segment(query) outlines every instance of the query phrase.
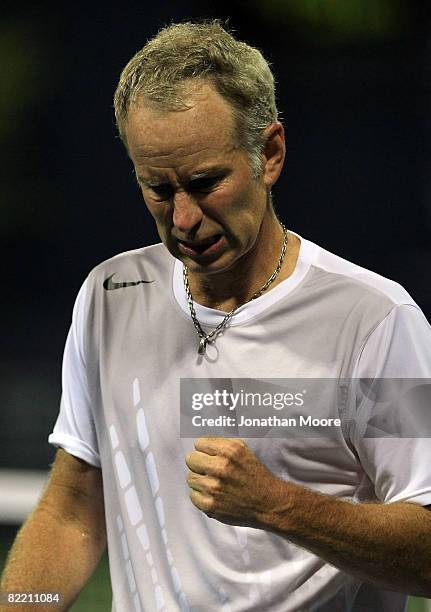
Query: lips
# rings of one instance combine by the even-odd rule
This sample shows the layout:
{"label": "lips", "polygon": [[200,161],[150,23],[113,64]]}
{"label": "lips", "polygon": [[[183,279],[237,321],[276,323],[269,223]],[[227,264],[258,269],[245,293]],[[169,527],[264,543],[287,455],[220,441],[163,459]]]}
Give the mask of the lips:
{"label": "lips", "polygon": [[215,235],[199,241],[187,241],[179,240],[178,243],[180,250],[186,254],[191,255],[198,255],[209,254],[213,249],[212,247],[216,248],[222,237],[219,233]]}

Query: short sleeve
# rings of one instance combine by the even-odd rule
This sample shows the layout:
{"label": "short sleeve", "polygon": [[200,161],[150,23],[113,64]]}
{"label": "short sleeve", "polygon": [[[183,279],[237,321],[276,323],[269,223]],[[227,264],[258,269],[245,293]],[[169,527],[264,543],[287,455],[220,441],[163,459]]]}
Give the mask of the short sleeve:
{"label": "short sleeve", "polygon": [[375,495],[382,502],[410,501],[423,505],[431,504],[431,406],[430,398],[431,380],[431,328],[421,310],[415,304],[402,304],[394,307],[368,337],[359,356],[354,373],[355,386],[353,427],[351,431],[351,439],[363,469],[374,486]]}
{"label": "short sleeve", "polygon": [[69,453],[96,467],[101,466],[96,433],[92,412],[91,399],[86,369],[84,342],[85,328],[85,307],[87,288],[87,281],[85,281],[79,292],[73,309],[72,322],[66,341],[63,359],[62,372],[62,394],[59,414],[53,430],[48,439],[49,443],[57,447],[62,447]]}

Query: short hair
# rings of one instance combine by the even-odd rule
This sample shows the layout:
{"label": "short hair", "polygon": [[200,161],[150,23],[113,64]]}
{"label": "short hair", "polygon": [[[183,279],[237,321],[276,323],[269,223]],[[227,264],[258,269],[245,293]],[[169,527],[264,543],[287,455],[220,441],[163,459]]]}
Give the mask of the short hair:
{"label": "short hair", "polygon": [[235,144],[248,154],[254,176],[258,177],[262,170],[262,154],[264,146],[263,131],[268,125],[277,120],[278,114],[275,102],[275,91],[274,78],[269,66],[259,50],[243,42],[236,40],[218,20],[178,23],[164,28],[132,57],[122,72],[114,97],[115,116],[120,136],[126,146],[125,127],[130,106],[139,102],[164,111],[186,108],[187,86],[202,80],[212,84],[217,92],[228,102],[233,112]]}

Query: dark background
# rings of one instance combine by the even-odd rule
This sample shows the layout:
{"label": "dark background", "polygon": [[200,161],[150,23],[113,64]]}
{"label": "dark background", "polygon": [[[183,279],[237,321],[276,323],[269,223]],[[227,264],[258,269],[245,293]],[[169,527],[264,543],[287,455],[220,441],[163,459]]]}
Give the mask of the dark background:
{"label": "dark background", "polygon": [[287,127],[288,157],[286,169],[273,194],[281,216],[291,229],[348,259],[403,283],[430,319],[431,297],[429,266],[431,261],[430,98],[431,24],[429,2],[390,0],[273,0],[241,2],[174,1],[160,0],[154,4],[122,2],[115,8],[100,4],[55,6],[5,5],[0,18],[0,62],[1,218],[0,231],[3,246],[1,364],[0,467],[47,468],[55,452],[46,441],[59,409],[61,358],[75,296],[88,271],[100,261],[119,252],[155,242],[158,238],[132,175],[132,167],[116,135],[111,99],[121,70],[132,55],[166,22],[213,16],[227,19],[239,37],[261,49],[272,64],[278,82],[278,104]]}

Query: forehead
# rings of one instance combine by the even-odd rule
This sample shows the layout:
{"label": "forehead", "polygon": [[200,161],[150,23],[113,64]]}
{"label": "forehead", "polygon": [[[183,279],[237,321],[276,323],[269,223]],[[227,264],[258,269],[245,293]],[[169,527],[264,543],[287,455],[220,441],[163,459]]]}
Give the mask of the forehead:
{"label": "forehead", "polygon": [[185,164],[225,155],[235,148],[233,139],[234,123],[232,110],[228,103],[208,83],[196,88],[186,98],[187,109],[177,111],[161,111],[141,104],[132,106],[128,114],[125,130],[130,155],[136,166],[167,167],[180,163]]}

